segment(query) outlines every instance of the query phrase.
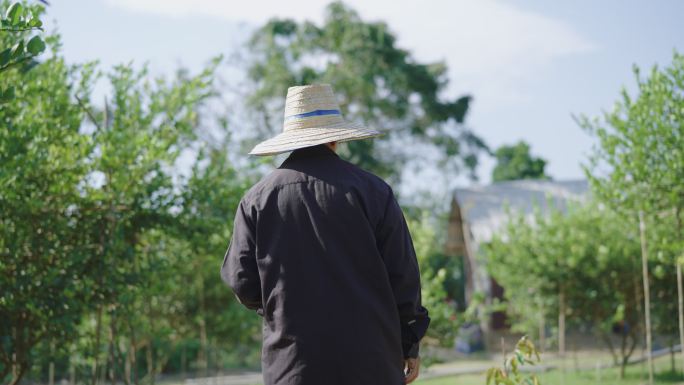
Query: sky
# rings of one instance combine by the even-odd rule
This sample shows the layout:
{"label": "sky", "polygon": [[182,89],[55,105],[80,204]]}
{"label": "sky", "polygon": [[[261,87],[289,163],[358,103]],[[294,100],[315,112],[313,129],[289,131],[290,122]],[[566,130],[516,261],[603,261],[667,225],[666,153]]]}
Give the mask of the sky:
{"label": "sky", "polygon": [[[391,0],[346,0],[347,4],[357,10],[363,19],[372,21],[383,20],[398,37],[397,45],[411,51],[418,60],[425,62],[444,60],[448,64],[450,83],[445,96],[472,95],[473,101],[465,123],[492,148],[524,140],[531,144],[532,153],[547,160],[547,173],[557,180],[584,178],[581,166],[595,141],[574,122],[572,115],[596,116],[612,108],[622,87],[634,91],[633,64],[646,68],[669,65],[674,49],[684,53],[684,1],[588,0],[560,1],[528,0]],[[182,66],[197,72],[213,55],[235,53],[254,29],[272,17],[322,22],[327,1],[307,0],[253,0],[249,1],[203,0],[53,0],[48,8],[46,28],[55,28],[62,34],[63,52],[68,61],[75,63],[98,59],[104,68],[123,63],[148,64],[152,73],[169,73]],[[494,160],[484,159],[478,173],[481,183],[489,182]]]}

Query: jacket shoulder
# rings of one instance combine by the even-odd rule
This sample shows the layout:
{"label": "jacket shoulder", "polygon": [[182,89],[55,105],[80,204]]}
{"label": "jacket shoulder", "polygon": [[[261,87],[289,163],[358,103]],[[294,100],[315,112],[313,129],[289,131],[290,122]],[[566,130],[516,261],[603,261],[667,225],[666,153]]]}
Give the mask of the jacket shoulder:
{"label": "jacket shoulder", "polygon": [[283,185],[306,181],[302,174],[293,170],[277,168],[272,170],[261,178],[261,179],[246,191],[242,199],[247,202],[257,200],[262,195],[269,192],[278,187]]}
{"label": "jacket shoulder", "polygon": [[361,180],[382,191],[391,190],[391,187],[385,180],[369,171],[366,170],[343,159],[342,161],[350,171],[354,174]]}

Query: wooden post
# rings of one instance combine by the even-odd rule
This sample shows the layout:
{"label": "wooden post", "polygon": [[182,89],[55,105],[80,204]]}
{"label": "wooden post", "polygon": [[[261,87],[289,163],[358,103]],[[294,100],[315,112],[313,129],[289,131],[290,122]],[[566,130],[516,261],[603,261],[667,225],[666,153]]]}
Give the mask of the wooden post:
{"label": "wooden post", "polygon": [[639,223],[642,257],[642,274],[644,290],[644,303],[646,342],[647,357],[648,361],[649,385],[653,385],[653,373],[654,369],[653,365],[652,348],[651,323],[650,314],[650,293],[648,271],[648,259],[646,239],[646,225],[643,211],[639,211]]}
{"label": "wooden post", "polygon": [[147,369],[149,380],[149,384],[154,385],[155,381],[155,373],[153,353],[152,348],[153,350],[153,338],[151,335],[148,344],[146,348],[146,353]]}

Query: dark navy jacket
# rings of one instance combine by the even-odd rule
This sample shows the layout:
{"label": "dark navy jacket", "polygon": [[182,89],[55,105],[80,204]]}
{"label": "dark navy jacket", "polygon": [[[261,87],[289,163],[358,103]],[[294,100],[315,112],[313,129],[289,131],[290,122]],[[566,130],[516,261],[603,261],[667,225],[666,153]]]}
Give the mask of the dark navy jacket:
{"label": "dark navy jacket", "polygon": [[223,262],[221,273],[223,280],[232,288],[240,302],[263,317],[262,367],[265,385],[404,385],[403,358],[418,356],[418,342],[426,332],[429,322],[428,312],[421,304],[420,276],[414,248],[404,217],[391,188],[380,178],[345,161],[324,145],[295,150],[282,165],[251,188],[241,200],[236,216],[232,238]]}

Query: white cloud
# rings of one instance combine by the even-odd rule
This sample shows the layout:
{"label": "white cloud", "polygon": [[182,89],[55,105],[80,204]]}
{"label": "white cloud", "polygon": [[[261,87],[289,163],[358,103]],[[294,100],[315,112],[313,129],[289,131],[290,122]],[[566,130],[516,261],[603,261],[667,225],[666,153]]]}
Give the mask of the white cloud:
{"label": "white cloud", "polygon": [[[497,105],[524,102],[526,98],[525,83],[554,60],[565,56],[587,53],[596,49],[595,44],[579,34],[565,22],[494,0],[400,0],[386,1],[349,0],[345,2],[359,11],[362,17],[371,20],[384,20],[399,37],[399,45],[413,51],[420,60],[447,60],[455,93],[471,92],[476,95],[480,111],[492,111]],[[322,20],[324,7],[330,2],[323,0],[255,0],[243,2],[212,0],[106,0],[110,6],[131,10],[183,18],[199,15],[244,22],[257,25],[275,16],[318,21]]]}

